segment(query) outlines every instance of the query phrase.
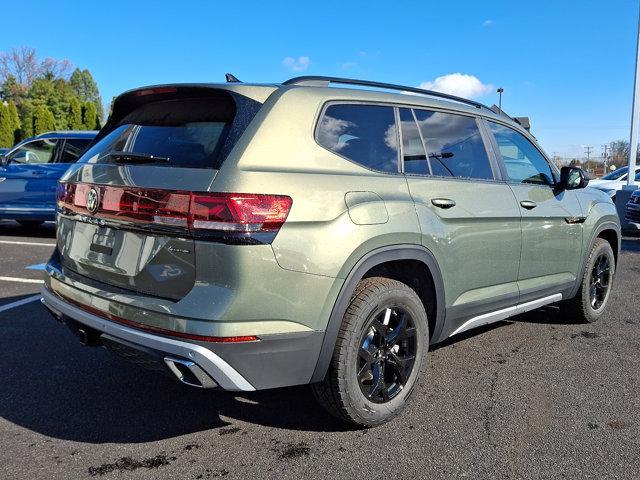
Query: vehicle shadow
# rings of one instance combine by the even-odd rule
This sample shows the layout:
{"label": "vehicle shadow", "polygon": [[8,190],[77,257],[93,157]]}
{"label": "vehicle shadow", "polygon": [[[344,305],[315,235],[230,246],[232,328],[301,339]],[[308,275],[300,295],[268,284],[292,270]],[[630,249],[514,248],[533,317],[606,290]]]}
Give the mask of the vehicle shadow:
{"label": "vehicle shadow", "polygon": [[229,426],[236,420],[272,427],[310,431],[344,431],[352,429],[328,414],[316,404],[308,386],[238,394],[230,392],[200,390],[182,385],[170,378],[156,372],[148,372],[119,358],[102,348],[82,346],[66,328],[52,319],[38,301],[0,313],[1,336],[0,345],[0,362],[4,366],[0,371],[0,417],[12,423],[50,437],[88,443],[142,443]]}
{"label": "vehicle shadow", "polygon": [[54,222],[46,222],[41,225],[33,227],[29,227],[21,225],[16,222],[7,220],[0,220],[0,236],[13,237],[28,237],[36,239],[37,238],[55,238],[56,235]]}

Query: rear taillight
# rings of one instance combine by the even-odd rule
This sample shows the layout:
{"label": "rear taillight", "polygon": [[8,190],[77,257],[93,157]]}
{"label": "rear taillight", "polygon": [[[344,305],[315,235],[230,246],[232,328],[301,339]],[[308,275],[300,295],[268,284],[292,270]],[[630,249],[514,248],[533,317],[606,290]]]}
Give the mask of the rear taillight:
{"label": "rear taillight", "polygon": [[244,194],[193,194],[191,198],[190,219],[189,228],[196,230],[215,230],[239,232],[277,232],[285,221],[289,212],[292,202],[291,197],[276,195]]}
{"label": "rear taillight", "polygon": [[[144,224],[148,227],[159,226],[166,232],[166,228],[174,228],[200,236],[209,234],[224,239],[255,239],[260,233],[260,242],[270,242],[286,220],[293,200],[285,195],[191,192],[103,185],[79,184],[59,182],[57,192],[58,207],[64,212],[71,212],[90,216],[106,220],[113,220],[133,226]],[[95,190],[98,200],[96,205],[87,205],[90,190]]]}

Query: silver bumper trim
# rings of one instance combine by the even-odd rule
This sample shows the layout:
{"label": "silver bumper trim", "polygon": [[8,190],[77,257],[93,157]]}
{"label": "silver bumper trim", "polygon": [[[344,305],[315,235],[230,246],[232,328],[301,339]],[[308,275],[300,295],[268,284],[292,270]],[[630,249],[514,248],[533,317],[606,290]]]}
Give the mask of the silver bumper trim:
{"label": "silver bumper trim", "polygon": [[224,360],[211,351],[201,346],[178,340],[162,337],[138,330],[119,324],[85,311],[64,301],[53,294],[44,286],[41,291],[43,304],[54,311],[65,315],[81,323],[99,331],[132,343],[156,350],[188,359],[195,363],[214,379],[222,389],[234,391],[254,391],[255,389],[245,378]]}

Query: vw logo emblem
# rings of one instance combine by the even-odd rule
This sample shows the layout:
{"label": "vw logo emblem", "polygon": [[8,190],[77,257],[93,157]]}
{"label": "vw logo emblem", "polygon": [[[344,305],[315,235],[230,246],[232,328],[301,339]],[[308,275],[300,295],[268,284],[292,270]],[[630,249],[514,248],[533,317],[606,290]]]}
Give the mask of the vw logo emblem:
{"label": "vw logo emblem", "polygon": [[99,202],[99,196],[97,190],[92,188],[87,192],[86,199],[86,206],[88,211],[93,214],[98,210]]}

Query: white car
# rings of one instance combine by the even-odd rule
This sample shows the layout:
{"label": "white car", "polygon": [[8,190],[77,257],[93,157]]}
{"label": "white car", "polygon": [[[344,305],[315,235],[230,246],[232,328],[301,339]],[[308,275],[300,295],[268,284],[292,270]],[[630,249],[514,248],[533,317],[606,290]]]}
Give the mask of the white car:
{"label": "white car", "polygon": [[[588,186],[591,187],[596,188],[607,193],[614,201],[616,193],[626,185],[628,167],[621,167],[604,176],[600,179],[590,180]],[[636,182],[640,182],[640,165],[635,170],[636,174],[635,179]]]}

